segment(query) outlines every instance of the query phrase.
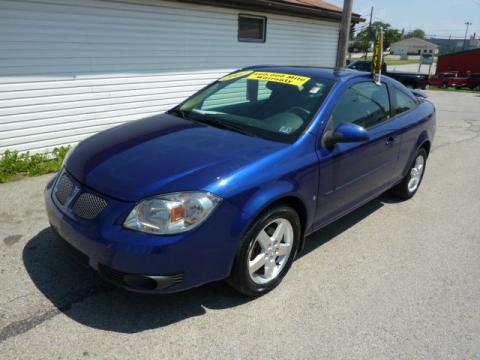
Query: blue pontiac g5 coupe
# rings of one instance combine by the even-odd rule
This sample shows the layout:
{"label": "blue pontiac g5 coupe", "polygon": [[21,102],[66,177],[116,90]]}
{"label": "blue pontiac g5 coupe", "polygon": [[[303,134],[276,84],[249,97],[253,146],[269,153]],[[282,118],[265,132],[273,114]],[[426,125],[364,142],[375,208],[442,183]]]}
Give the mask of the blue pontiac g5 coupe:
{"label": "blue pontiac g5 coupe", "polygon": [[262,66],[242,69],[212,83],[166,113],[115,127],[86,139],[70,152],[60,173],[49,182],[45,191],[46,206],[51,226],[78,257],[112,283],[138,292],[175,292],[224,278],[239,291],[250,296],[262,295],[277,286],[288,271],[306,236],[389,190],[403,199],[411,198],[420,187],[435,130],[435,109],[423,94],[411,91],[396,81],[386,77],[379,83],[374,83],[368,74],[351,70],[337,70],[307,67],[284,67]]}

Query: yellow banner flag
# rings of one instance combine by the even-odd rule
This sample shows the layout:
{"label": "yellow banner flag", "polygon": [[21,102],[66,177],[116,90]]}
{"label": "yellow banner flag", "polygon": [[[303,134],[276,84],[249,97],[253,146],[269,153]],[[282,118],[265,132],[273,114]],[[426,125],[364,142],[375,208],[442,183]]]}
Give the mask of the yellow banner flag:
{"label": "yellow banner flag", "polygon": [[383,60],[383,30],[380,30],[377,36],[373,53],[372,64],[372,77],[375,82],[379,84],[380,83],[381,75]]}

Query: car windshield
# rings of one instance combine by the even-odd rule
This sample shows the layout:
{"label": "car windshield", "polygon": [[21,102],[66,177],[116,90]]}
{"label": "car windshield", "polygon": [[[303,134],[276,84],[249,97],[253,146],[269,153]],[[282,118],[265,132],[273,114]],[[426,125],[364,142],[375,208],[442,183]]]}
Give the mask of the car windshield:
{"label": "car windshield", "polygon": [[181,105],[169,112],[192,121],[202,122],[217,127],[241,133],[247,135],[288,143],[294,143],[308,125],[324,101],[334,82],[327,79],[316,79],[305,76],[275,72],[257,71],[250,70],[234,73],[226,76],[194,95]]}

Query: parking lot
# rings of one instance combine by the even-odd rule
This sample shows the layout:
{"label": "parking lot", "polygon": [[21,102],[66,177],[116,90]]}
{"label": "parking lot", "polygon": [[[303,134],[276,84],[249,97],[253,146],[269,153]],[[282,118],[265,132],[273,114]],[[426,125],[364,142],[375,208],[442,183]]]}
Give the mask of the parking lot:
{"label": "parking lot", "polygon": [[0,185],[0,359],[87,359],[91,358],[158,359],[184,358],[193,359],[249,358],[254,359],[333,358],[377,359],[381,358],[480,359],[480,94],[430,91],[431,100],[437,105],[437,134],[422,186],[414,199],[403,203],[384,195],[310,237],[305,248],[280,287],[262,298],[252,300],[239,295],[221,282],[207,285],[181,294],[158,296],[143,296],[115,289],[101,281],[94,272],[77,265],[67,257],[49,228],[43,206],[43,188],[51,176],[43,176]]}

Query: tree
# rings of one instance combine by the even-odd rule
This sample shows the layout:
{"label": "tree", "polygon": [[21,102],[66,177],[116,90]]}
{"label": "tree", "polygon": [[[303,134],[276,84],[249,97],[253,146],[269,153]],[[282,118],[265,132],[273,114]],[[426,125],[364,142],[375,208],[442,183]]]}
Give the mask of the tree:
{"label": "tree", "polygon": [[401,34],[399,30],[392,28],[390,24],[379,21],[372,23],[371,36],[369,40],[369,34],[368,27],[364,28],[356,34],[354,41],[353,47],[364,51],[368,49],[373,41],[377,33],[382,29],[384,33],[384,40],[383,45],[385,49],[389,48],[391,44],[400,40],[401,38]]}
{"label": "tree", "polygon": [[405,37],[406,38],[410,38],[414,37],[424,39],[426,35],[425,31],[419,28],[407,33]]}

